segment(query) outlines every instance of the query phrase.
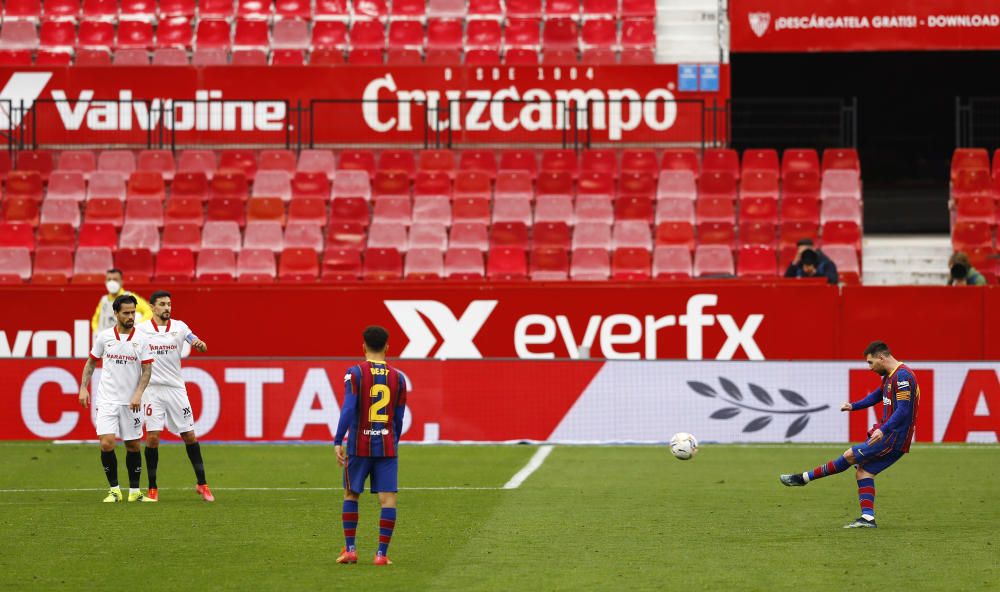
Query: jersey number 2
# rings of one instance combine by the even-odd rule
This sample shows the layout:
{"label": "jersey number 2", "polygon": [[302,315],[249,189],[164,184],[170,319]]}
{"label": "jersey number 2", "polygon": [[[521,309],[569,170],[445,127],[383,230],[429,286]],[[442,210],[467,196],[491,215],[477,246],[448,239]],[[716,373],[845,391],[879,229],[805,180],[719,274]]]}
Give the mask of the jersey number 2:
{"label": "jersey number 2", "polygon": [[374,385],[370,390],[371,404],[369,408],[369,421],[373,423],[376,422],[388,422],[389,418],[387,413],[383,411],[390,404],[390,388],[386,385]]}

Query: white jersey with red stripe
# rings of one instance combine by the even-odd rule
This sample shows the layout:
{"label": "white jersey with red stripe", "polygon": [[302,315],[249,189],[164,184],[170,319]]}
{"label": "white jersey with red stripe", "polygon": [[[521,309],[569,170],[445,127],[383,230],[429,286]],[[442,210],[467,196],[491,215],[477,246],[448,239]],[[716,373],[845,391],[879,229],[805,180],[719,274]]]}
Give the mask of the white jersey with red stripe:
{"label": "white jersey with red stripe", "polygon": [[138,325],[139,330],[148,342],[151,354],[155,361],[151,378],[150,385],[171,387],[177,389],[185,389],[185,383],[181,374],[181,361],[182,347],[184,343],[192,333],[189,327],[182,321],[171,319],[162,325],[158,325],[153,318]]}
{"label": "white jersey with red stripe", "polygon": [[96,406],[128,405],[140,379],[142,365],[152,363],[153,359],[145,336],[133,328],[128,334],[120,334],[116,326],[100,332],[97,337],[90,353],[91,358],[102,361],[102,369],[95,401]]}

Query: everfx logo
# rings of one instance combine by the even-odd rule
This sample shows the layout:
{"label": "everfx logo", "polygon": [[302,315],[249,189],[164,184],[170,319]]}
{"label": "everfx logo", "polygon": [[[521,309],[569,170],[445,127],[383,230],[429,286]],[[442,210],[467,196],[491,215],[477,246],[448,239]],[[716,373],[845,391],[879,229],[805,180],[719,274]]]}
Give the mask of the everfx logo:
{"label": "everfx logo", "polygon": [[[498,300],[473,300],[458,319],[449,307],[439,301],[429,300],[389,300],[384,303],[410,341],[399,355],[403,358],[432,357],[441,359],[454,358],[483,358],[475,344],[474,339],[498,303]],[[427,319],[442,339],[440,347],[433,351],[438,343],[438,339],[424,320]]]}
{"label": "everfx logo", "polygon": [[770,23],[771,17],[770,12],[750,12],[748,16],[749,23],[751,28],[757,37],[763,37],[767,31]]}

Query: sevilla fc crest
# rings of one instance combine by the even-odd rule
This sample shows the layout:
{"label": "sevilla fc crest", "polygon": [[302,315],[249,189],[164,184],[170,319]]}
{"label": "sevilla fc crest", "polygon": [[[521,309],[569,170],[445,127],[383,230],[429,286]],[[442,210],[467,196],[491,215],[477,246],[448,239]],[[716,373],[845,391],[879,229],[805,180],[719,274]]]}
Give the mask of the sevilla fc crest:
{"label": "sevilla fc crest", "polygon": [[754,33],[759,37],[763,37],[769,27],[771,16],[769,12],[750,12],[748,16],[749,23]]}

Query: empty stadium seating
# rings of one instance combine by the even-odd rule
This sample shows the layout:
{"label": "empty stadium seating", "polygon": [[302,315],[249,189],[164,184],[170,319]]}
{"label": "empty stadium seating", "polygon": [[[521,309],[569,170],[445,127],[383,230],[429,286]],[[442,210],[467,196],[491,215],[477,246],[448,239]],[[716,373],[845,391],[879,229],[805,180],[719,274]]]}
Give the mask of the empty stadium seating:
{"label": "empty stadium seating", "polygon": [[[843,149],[821,155],[800,149],[784,158],[772,151],[690,150],[553,150],[429,150],[339,151],[233,150],[139,151],[25,151],[18,154],[1,201],[0,248],[15,249],[0,273],[9,281],[92,281],[96,253],[107,253],[137,280],[306,282],[351,279],[451,279],[626,280],[725,277],[769,278],[781,276],[780,257],[802,237],[817,240],[844,269],[846,282],[860,281],[861,181],[855,153]],[[981,189],[980,174],[966,166],[956,174],[957,182],[955,244],[978,254],[994,248],[997,205],[992,188]],[[81,251],[90,258],[77,270],[76,259]],[[25,273],[22,252],[36,268]]]}
{"label": "empty stadium seating", "polygon": [[1000,220],[1000,149],[991,156],[987,150],[980,148],[963,148],[955,150],[952,157],[950,182],[951,234],[953,249],[967,254],[975,267],[993,281],[1000,273],[1000,248],[997,243],[997,226]]}
{"label": "empty stadium seating", "polygon": [[512,0],[505,3],[488,0],[429,2],[417,0],[331,0],[234,3],[214,0],[164,0],[157,4],[134,0],[121,3],[48,0],[44,2],[8,2],[0,36],[0,63],[7,65],[165,65],[273,65],[365,63],[385,64],[440,63],[496,64],[587,63],[652,63],[656,44],[656,8],[653,0],[625,0],[621,3],[568,0]]}

